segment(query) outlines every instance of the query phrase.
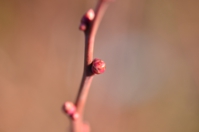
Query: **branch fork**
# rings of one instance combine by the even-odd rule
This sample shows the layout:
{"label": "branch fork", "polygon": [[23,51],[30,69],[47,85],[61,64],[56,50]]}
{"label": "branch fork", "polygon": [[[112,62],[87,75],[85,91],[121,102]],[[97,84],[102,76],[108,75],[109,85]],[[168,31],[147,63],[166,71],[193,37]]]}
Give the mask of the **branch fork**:
{"label": "branch fork", "polygon": [[64,110],[71,120],[71,123],[72,127],[71,132],[90,132],[90,126],[86,123],[83,120],[83,114],[85,105],[92,80],[95,74],[100,74],[104,72],[105,70],[105,62],[99,59],[94,59],[93,61],[93,52],[95,37],[102,17],[108,5],[108,3],[112,0],[99,0],[98,2],[95,10],[91,9],[86,12],[83,16],[80,24],[79,29],[84,32],[85,36],[85,44],[84,63],[84,67],[82,79],[79,89],[79,90],[75,103],[69,102],[65,102],[64,106]]}

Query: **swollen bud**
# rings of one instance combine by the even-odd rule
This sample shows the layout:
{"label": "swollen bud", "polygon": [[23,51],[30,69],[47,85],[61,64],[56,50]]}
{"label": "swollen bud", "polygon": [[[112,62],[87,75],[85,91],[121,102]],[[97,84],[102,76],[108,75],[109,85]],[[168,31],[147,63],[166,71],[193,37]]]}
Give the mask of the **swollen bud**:
{"label": "swollen bud", "polygon": [[71,117],[73,118],[71,119],[75,119],[74,120],[78,118],[79,116],[77,112],[76,111],[76,106],[71,102],[66,102],[64,105],[64,109],[67,114]]}
{"label": "swollen bud", "polygon": [[90,11],[89,9],[85,15],[86,18],[91,21],[94,19],[95,15],[95,13],[93,9],[90,9]]}
{"label": "swollen bud", "polygon": [[94,59],[92,63],[92,65],[91,69],[93,74],[100,74],[104,72],[106,67],[105,64],[105,62],[100,59]]}
{"label": "swollen bud", "polygon": [[71,115],[76,112],[76,108],[74,104],[71,102],[67,102],[64,104],[64,108],[67,114],[70,115]]}
{"label": "swollen bud", "polygon": [[82,17],[81,22],[79,28],[80,30],[85,31],[88,27],[89,26],[91,21],[94,19],[95,15],[95,13],[93,9],[89,9],[91,10],[88,10],[84,16]]}

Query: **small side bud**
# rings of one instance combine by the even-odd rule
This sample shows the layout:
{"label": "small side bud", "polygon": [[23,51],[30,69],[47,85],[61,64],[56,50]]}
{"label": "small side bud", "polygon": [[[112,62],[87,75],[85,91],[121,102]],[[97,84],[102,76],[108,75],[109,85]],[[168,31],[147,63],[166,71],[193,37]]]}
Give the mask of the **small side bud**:
{"label": "small side bud", "polygon": [[91,10],[88,10],[85,16],[87,16],[85,17],[89,19],[88,20],[92,21],[94,19],[95,15],[95,13],[93,9],[89,9]]}
{"label": "small side bud", "polygon": [[92,63],[92,68],[91,66],[92,73],[96,74],[100,74],[104,72],[106,68],[105,62],[100,59],[94,59]]}
{"label": "small side bud", "polygon": [[75,120],[79,118],[79,114],[75,112],[72,116],[71,116],[73,120]]}
{"label": "small side bud", "polygon": [[85,31],[88,27],[90,23],[94,18],[95,17],[95,13],[93,9],[89,9],[91,10],[88,10],[84,16],[82,17],[81,22],[79,28],[80,30]]}
{"label": "small side bud", "polygon": [[76,106],[71,102],[66,102],[64,105],[64,109],[66,113],[74,119],[77,119],[79,116],[77,112],[76,111]]}

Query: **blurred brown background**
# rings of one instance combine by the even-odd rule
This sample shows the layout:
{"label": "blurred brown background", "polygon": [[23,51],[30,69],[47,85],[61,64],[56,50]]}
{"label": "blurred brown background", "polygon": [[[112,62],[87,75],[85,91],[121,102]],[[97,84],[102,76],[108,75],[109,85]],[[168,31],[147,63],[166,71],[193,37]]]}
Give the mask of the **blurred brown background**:
{"label": "blurred brown background", "polygon": [[[107,11],[101,24],[96,39],[94,56],[105,60],[107,64],[107,71],[102,75],[95,77],[91,87],[86,107],[85,120],[91,123],[92,132],[199,132],[199,63],[198,59],[199,55],[199,1],[193,0],[116,0]],[[84,35],[78,29],[81,16],[90,8],[96,6],[96,0],[0,0],[0,132],[67,132],[69,127],[69,120],[61,110],[61,106],[66,101],[74,101],[82,75],[83,63]]]}

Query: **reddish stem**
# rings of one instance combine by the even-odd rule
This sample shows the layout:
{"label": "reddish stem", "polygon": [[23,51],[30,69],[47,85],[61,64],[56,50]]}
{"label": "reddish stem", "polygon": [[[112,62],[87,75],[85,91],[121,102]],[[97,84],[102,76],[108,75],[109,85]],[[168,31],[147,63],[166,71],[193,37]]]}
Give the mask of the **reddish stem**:
{"label": "reddish stem", "polygon": [[99,0],[95,11],[95,16],[93,20],[91,22],[90,20],[87,28],[86,26],[85,35],[85,45],[84,64],[84,69],[82,79],[77,97],[75,102],[76,110],[78,111],[76,111],[79,116],[77,119],[72,119],[72,132],[89,132],[90,130],[89,126],[83,122],[83,114],[85,105],[89,91],[90,87],[94,74],[91,73],[90,68],[91,64],[93,60],[93,52],[94,44],[96,33],[98,29],[100,23],[104,13],[108,5],[107,2],[111,0]]}

